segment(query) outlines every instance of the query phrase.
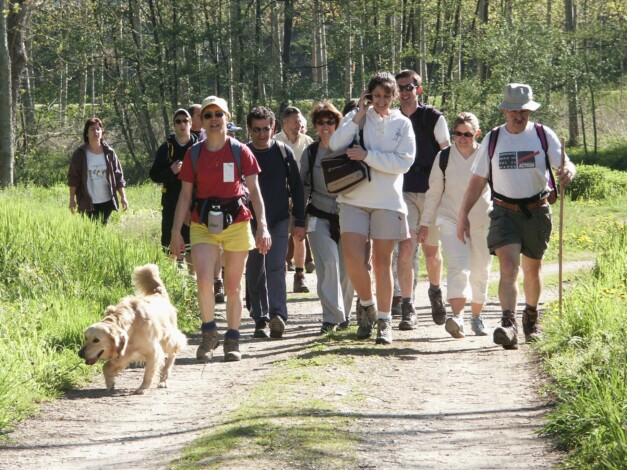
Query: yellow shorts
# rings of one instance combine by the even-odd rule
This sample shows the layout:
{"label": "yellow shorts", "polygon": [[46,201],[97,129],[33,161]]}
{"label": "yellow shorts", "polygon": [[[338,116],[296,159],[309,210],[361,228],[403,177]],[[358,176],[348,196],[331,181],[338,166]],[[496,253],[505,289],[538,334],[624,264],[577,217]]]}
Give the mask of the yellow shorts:
{"label": "yellow shorts", "polygon": [[207,226],[192,221],[190,232],[191,246],[199,244],[208,244],[220,246],[226,251],[233,252],[242,252],[252,250],[256,245],[250,227],[250,222],[238,222],[231,225],[224,230],[219,234],[213,234],[209,233]]}

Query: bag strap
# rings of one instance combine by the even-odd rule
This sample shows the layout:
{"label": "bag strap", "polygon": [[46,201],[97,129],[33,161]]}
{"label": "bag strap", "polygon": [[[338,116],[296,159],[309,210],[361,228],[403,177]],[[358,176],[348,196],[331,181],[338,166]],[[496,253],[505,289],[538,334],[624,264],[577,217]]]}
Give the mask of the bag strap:
{"label": "bag strap", "polygon": [[309,167],[309,171],[308,175],[310,186],[309,198],[311,198],[314,188],[314,175],[313,175],[315,160],[316,159],[319,147],[319,141],[313,143],[308,147]]}
{"label": "bag strap", "polygon": [[450,154],[450,146],[440,151],[440,155],[439,166],[442,172],[443,176],[443,180],[444,186],[446,183],[446,174],[445,176],[446,169],[448,165]]}
{"label": "bag strap", "polygon": [[489,170],[488,183],[491,191],[491,199],[493,199],[495,193],[493,188],[492,173],[492,158],[493,158],[500,130],[500,125],[491,130],[489,140],[488,146],[489,166]]}
{"label": "bag strap", "polygon": [[287,155],[286,146],[282,141],[274,140],[279,148],[281,154],[286,168],[286,180],[285,182],[289,197],[291,197],[291,193],[289,181],[290,179],[290,167]]}
{"label": "bag strap", "polygon": [[545,154],[545,160],[547,169],[549,172],[549,190],[552,191],[556,190],[556,184],[553,172],[550,163],[548,155],[548,143],[545,130],[543,125],[538,123],[534,123],[535,130],[541,143],[542,148]]}

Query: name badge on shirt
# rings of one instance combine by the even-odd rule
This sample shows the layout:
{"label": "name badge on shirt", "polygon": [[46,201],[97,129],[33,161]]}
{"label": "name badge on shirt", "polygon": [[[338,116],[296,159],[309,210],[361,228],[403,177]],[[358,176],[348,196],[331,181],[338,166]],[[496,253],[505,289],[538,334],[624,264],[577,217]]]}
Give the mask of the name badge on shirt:
{"label": "name badge on shirt", "polygon": [[223,182],[227,183],[230,182],[234,182],[234,163],[224,163],[223,166]]}

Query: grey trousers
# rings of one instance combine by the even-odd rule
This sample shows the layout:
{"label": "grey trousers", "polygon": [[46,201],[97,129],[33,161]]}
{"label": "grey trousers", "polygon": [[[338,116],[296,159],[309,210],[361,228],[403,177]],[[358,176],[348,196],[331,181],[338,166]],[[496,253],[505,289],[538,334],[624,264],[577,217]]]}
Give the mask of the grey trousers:
{"label": "grey trousers", "polygon": [[[323,322],[338,324],[349,319],[354,294],[354,290],[350,282],[347,270],[345,268],[343,256],[340,245],[335,243],[330,235],[330,222],[324,219],[316,218],[314,230],[308,233],[309,240],[316,266],[317,286],[317,293],[321,302],[323,313]],[[308,226],[312,225],[310,220]]]}

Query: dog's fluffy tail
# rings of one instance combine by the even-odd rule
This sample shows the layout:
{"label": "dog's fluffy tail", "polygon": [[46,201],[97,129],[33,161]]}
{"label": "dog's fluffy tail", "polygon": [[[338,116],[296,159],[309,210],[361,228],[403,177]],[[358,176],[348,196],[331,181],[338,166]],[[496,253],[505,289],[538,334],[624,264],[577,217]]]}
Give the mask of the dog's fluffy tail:
{"label": "dog's fluffy tail", "polygon": [[133,281],[137,294],[147,296],[157,294],[167,296],[167,292],[159,274],[159,269],[157,265],[153,264],[145,264],[147,265],[137,267],[133,272]]}

